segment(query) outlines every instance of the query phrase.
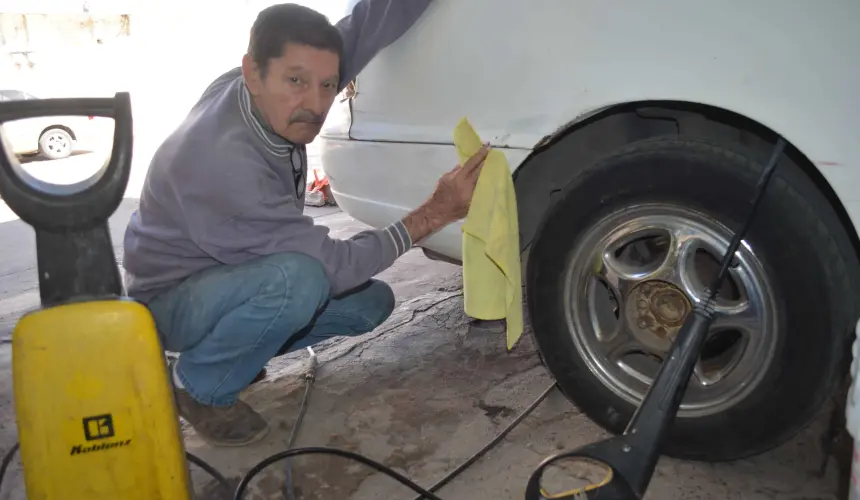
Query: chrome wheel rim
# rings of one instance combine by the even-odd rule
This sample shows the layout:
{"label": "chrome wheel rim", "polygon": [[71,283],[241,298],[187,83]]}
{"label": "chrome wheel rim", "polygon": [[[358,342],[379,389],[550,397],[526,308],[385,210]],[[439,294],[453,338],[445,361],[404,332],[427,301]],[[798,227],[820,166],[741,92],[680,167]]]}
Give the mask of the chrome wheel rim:
{"label": "chrome wheel rim", "polygon": [[[596,223],[578,241],[568,260],[564,274],[564,298],[567,326],[578,352],[594,375],[615,394],[634,405],[641,403],[686,315],[705,297],[705,289],[719,267],[719,261],[727,248],[732,234],[723,224],[701,213],[676,205],[638,205],[613,213]],[[774,294],[762,264],[752,248],[744,240],[730,268],[730,275],[717,300],[717,315],[681,405],[678,417],[701,417],[725,411],[746,397],[758,384],[772,360],[776,348],[778,327]]]}

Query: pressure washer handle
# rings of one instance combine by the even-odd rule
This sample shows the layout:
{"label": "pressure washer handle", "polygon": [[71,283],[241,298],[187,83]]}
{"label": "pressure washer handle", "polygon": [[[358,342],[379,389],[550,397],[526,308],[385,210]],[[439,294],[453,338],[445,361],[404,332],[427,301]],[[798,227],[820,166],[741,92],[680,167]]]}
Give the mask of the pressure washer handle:
{"label": "pressure washer handle", "polygon": [[[526,490],[526,500],[561,499],[642,500],[660,456],[663,441],[674,420],[682,399],[714,317],[713,309],[704,305],[697,305],[686,319],[673,344],[668,355],[642,403],[634,414],[623,434],[548,458],[532,474]],[[546,467],[562,460],[569,462],[586,460],[598,463],[606,469],[607,475],[603,481],[580,490],[553,496],[545,495],[541,488],[541,478]]]}
{"label": "pressure washer handle", "polygon": [[[107,220],[114,212],[123,198],[130,174],[133,142],[133,126],[130,95],[122,91],[111,98],[73,98],[25,100],[0,103],[0,195],[11,210],[23,220],[35,228],[55,232],[65,232],[86,229]],[[25,171],[17,160],[3,129],[2,123],[14,120],[49,116],[93,116],[113,118],[115,123],[111,157],[102,168],[90,178],[72,185],[62,186],[46,183],[37,179]]]}
{"label": "pressure washer handle", "polygon": [[[615,463],[624,455],[629,453],[629,448],[625,442],[624,435],[571,451],[562,453],[548,458],[542,462],[532,474],[527,484],[525,495],[525,500],[641,500],[641,496],[637,494],[636,490],[626,479],[623,473],[610,464]],[[589,462],[603,467],[606,471],[606,475],[602,481],[588,486],[557,494],[551,494],[543,490],[541,480],[545,470],[551,465],[564,462],[569,464],[575,462]]]}

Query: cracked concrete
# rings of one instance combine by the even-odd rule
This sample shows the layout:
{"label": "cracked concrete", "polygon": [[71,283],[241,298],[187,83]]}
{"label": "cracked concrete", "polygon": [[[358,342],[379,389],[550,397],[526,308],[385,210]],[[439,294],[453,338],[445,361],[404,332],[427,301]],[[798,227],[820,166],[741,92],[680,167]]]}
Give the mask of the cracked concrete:
{"label": "cracked concrete", "polygon": [[[361,453],[394,468],[426,486],[435,482],[479,449],[540,394],[552,381],[539,361],[528,335],[513,352],[506,352],[504,336],[491,328],[475,328],[463,313],[458,267],[426,260],[419,250],[412,250],[381,276],[394,287],[399,302],[393,316],[375,332],[356,339],[332,339],[318,349],[320,365],[298,446],[334,446]],[[661,459],[648,499],[827,500],[836,499],[833,469],[822,477],[815,475],[822,457],[817,440],[821,430],[821,422],[784,446],[757,458],[724,464],[704,464]],[[548,455],[600,439],[607,435],[554,390],[538,409],[494,449],[439,493],[444,499],[519,499],[531,470]],[[262,458],[284,449],[304,391],[305,352],[297,352],[270,362],[268,379],[248,389],[242,396],[271,422],[273,431],[262,442],[245,448],[221,449],[205,445],[187,425],[184,430],[187,449],[210,462],[230,478],[237,478]],[[294,476],[300,499],[347,499],[414,498],[408,490],[369,469],[336,457],[313,456],[293,459]],[[22,312],[38,304],[32,232],[20,221],[0,223],[0,338],[6,337]],[[12,396],[9,346],[0,344],[0,452],[9,448],[16,439]],[[284,476],[283,465],[274,465],[254,481],[249,499],[282,499],[279,490]],[[340,212],[319,216],[318,221],[331,227],[333,237],[346,237],[364,227]],[[25,499],[20,466],[16,460],[3,484],[0,500]],[[198,498],[224,498],[215,483],[196,468],[191,467]],[[564,483],[559,472],[550,476],[550,487],[562,488],[593,473],[589,469],[568,467]],[[136,201],[127,199],[110,224],[116,244]]]}

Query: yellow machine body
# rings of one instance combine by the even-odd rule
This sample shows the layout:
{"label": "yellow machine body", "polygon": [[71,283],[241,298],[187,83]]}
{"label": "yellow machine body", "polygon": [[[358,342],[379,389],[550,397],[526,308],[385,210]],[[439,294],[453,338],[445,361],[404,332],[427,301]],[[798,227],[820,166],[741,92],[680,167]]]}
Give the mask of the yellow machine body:
{"label": "yellow machine body", "polygon": [[64,304],[29,313],[20,320],[13,334],[13,368],[15,401],[21,454],[28,500],[46,500],[186,500],[193,497],[187,464],[164,354],[151,315],[146,307],[127,298]]}

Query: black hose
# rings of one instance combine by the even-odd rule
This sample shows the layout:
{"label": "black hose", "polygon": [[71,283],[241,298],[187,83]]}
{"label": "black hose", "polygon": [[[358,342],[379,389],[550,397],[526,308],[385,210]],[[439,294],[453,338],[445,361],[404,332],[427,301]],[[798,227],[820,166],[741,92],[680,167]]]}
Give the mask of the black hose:
{"label": "black hose", "polygon": [[[503,439],[531,413],[535,410],[556,386],[555,381],[540,394],[531,404],[479,451],[428,489],[424,489],[406,477],[386,466],[356,453],[329,447],[313,447],[290,449],[274,454],[257,463],[242,479],[233,494],[234,500],[242,500],[251,480],[273,463],[296,456],[315,454],[327,454],[349,459],[366,465],[388,476],[419,494],[415,500],[443,500],[434,493],[465,471]],[[186,451],[187,460],[196,465],[213,477],[227,492],[232,490],[230,483],[217,469],[202,459]],[[19,446],[17,442],[6,454],[0,464],[0,491],[7,470]],[[301,410],[290,439],[290,445],[294,444],[296,434],[305,413]],[[311,383],[307,385],[302,405],[305,410]],[[289,482],[290,490],[293,485]]]}
{"label": "black hose", "polygon": [[16,442],[13,447],[9,449],[3,458],[2,463],[0,463],[0,492],[2,492],[2,484],[8,468],[15,454],[19,448],[19,443]]}
{"label": "black hose", "polygon": [[186,457],[188,461],[196,465],[213,477],[216,481],[228,491],[232,491],[232,487],[228,480],[214,467],[200,458],[186,451]]}
{"label": "black hose", "polygon": [[245,492],[251,480],[266,468],[277,461],[296,456],[304,455],[323,454],[339,456],[364,464],[386,475],[430,500],[443,500],[434,494],[422,488],[408,478],[388,467],[356,453],[335,448],[321,447],[310,447],[287,450],[277,453],[266,458],[253,467],[243,478],[239,484],[234,494],[234,500],[243,500]]}
{"label": "black hose", "polygon": [[338,456],[356,461],[366,465],[384,474],[406,486],[420,495],[414,500],[441,500],[435,493],[467,469],[503,439],[532,412],[537,408],[556,386],[554,382],[505,428],[492,439],[489,443],[467,460],[428,489],[425,490],[409,479],[388,467],[356,453],[335,448],[317,447],[291,449],[269,456],[257,464],[243,477],[234,494],[234,500],[243,500],[244,495],[251,480],[266,468],[277,461],[300,455],[311,454],[326,454]]}
{"label": "black hose", "polygon": [[749,214],[745,220],[743,225],[739,230],[735,232],[729,245],[727,250],[722,259],[719,271],[710,286],[708,301],[710,303],[714,302],[719,291],[728,273],[728,270],[741,243],[749,229],[753,221],[758,208],[764,197],[764,193],[777,166],[779,158],[782,154],[787,144],[784,138],[779,137],[769,160],[765,167],[763,172],[758,181],[755,195],[751,203]]}
{"label": "black hose", "polygon": [[[471,466],[480,458],[499,443],[505,437],[526,417],[547,397],[556,386],[554,381],[534,402],[521,413],[504,429],[498,434],[480,450],[467,460],[428,489],[428,491],[435,493],[436,492]],[[423,500],[425,496],[419,496],[414,500]]]}
{"label": "black hose", "polygon": [[[228,480],[214,467],[200,458],[186,451],[186,457],[188,461],[198,466],[215,479],[218,483],[229,491],[232,491],[232,487]],[[19,443],[15,443],[7,452],[0,463],[0,492],[2,492],[2,485],[8,469],[15,454],[19,449]]]}

